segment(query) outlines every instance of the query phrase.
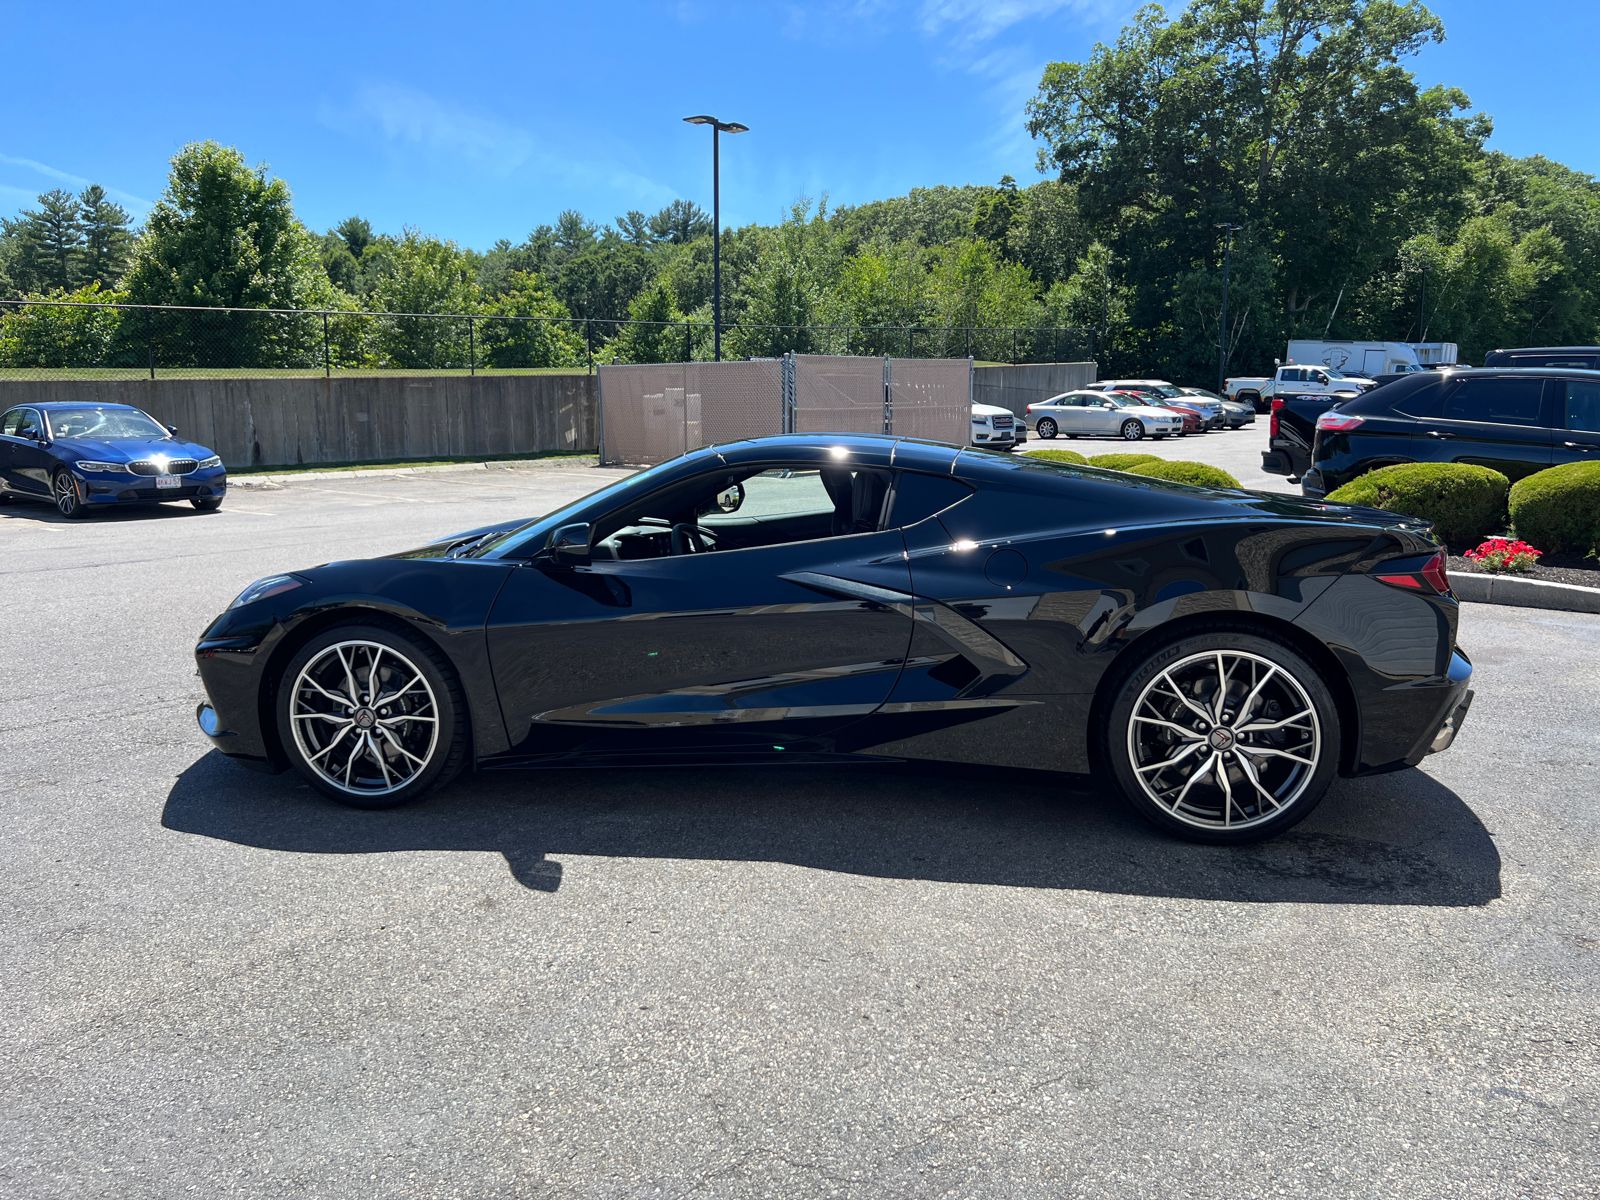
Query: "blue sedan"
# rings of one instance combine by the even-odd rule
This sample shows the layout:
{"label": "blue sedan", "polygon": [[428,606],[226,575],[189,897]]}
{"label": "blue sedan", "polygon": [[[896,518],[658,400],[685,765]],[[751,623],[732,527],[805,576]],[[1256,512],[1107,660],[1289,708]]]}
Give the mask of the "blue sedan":
{"label": "blue sedan", "polygon": [[220,458],[205,447],[177,438],[175,426],[163,426],[137,407],[118,404],[80,404],[57,402],[13,407],[0,416],[0,503],[21,497],[53,503],[64,516],[77,519],[93,508],[185,500],[204,513],[221,507],[228,480]]}

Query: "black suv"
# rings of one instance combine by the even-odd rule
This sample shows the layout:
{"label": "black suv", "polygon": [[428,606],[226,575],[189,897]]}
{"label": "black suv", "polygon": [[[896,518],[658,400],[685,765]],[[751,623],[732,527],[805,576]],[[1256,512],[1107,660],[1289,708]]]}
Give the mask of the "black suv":
{"label": "black suv", "polygon": [[1499,349],[1488,352],[1485,357],[1484,367],[1524,367],[1570,369],[1595,369],[1600,366],[1600,347],[1534,347],[1511,349]]}
{"label": "black suv", "polygon": [[1310,467],[1302,478],[1302,492],[1319,498],[1370,469],[1406,462],[1460,462],[1487,466],[1515,480],[1553,465],[1600,459],[1600,370],[1545,368],[1491,368],[1419,372],[1331,408],[1317,418]]}

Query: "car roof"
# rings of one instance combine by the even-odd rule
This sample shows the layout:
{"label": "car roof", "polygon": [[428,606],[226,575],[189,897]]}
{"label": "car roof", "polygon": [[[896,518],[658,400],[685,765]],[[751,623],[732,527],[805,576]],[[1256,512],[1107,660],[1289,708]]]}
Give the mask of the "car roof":
{"label": "car roof", "polygon": [[130,411],[141,411],[134,406],[120,403],[48,401],[44,402],[28,402],[24,401],[9,407],[29,407],[45,411],[53,411],[65,409],[95,408],[100,409],[122,409]]}

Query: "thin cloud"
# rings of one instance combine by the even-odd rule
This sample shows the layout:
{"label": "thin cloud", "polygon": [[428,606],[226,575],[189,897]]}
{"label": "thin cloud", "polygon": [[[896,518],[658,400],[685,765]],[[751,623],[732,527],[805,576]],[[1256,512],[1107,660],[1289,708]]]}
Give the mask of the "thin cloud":
{"label": "thin cloud", "polygon": [[[0,164],[26,168],[60,182],[69,183],[81,188],[97,181],[71,174],[32,159],[16,157],[0,153]],[[105,187],[106,194],[112,198],[148,210],[154,202],[113,187]],[[8,192],[14,191],[25,192],[25,190],[4,185],[4,190]]]}
{"label": "thin cloud", "polygon": [[531,132],[482,111],[439,99],[415,88],[381,82],[361,88],[347,107],[324,105],[318,116],[325,126],[351,136],[364,137],[376,131],[389,146],[404,156],[420,153],[452,158],[498,178],[534,172],[573,186],[602,184],[635,197],[642,203],[671,201],[677,193],[659,182],[616,166],[618,153],[600,161],[576,157],[552,147]]}
{"label": "thin cloud", "polygon": [[1113,0],[924,0],[918,24],[924,32],[932,36],[950,30],[963,41],[974,42],[987,40],[1022,22],[1051,16],[1066,11],[1093,18],[1102,18],[1124,7]]}

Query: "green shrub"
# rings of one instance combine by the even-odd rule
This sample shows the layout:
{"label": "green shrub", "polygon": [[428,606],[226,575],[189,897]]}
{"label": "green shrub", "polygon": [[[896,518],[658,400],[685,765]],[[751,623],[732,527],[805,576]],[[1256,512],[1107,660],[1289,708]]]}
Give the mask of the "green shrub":
{"label": "green shrub", "polygon": [[1040,458],[1080,465],[1086,465],[1088,461],[1083,455],[1073,451],[1061,449],[1047,449],[1030,452],[1031,457]]}
{"label": "green shrub", "polygon": [[1546,553],[1568,551],[1591,553],[1600,552],[1600,461],[1586,461],[1557,466],[1522,478],[1509,491],[1510,516],[1518,537]]}
{"label": "green shrub", "polygon": [[1125,471],[1132,467],[1143,463],[1164,461],[1158,456],[1139,453],[1109,453],[1089,457],[1086,461],[1089,465],[1112,470]]}
{"label": "green shrub", "polygon": [[1458,463],[1409,463],[1377,469],[1353,480],[1326,496],[1329,502],[1371,507],[1422,518],[1433,522],[1437,536],[1452,547],[1474,546],[1487,535],[1504,528],[1509,481],[1504,475],[1485,467]]}
{"label": "green shrub", "polygon": [[1127,473],[1152,478],[1167,480],[1202,487],[1240,489],[1242,485],[1236,478],[1222,469],[1206,464],[1191,461],[1154,459],[1154,461],[1139,464],[1127,469]]}

